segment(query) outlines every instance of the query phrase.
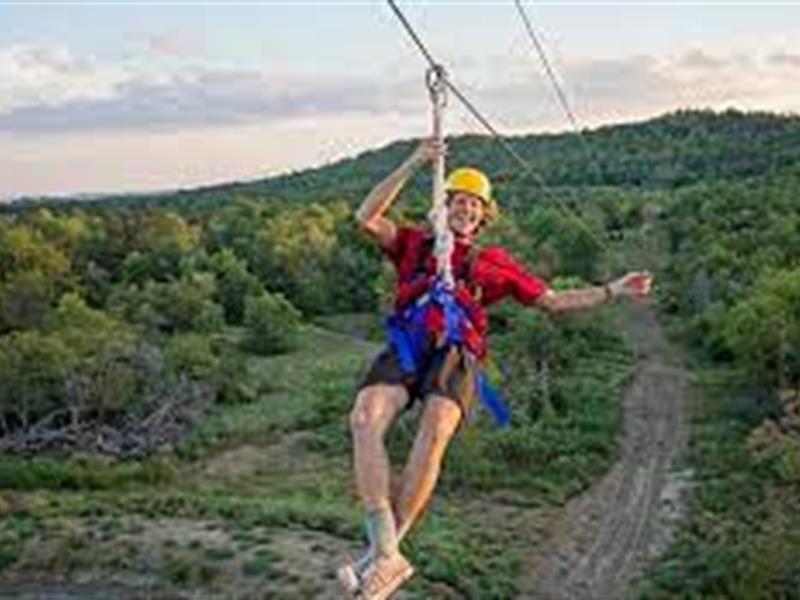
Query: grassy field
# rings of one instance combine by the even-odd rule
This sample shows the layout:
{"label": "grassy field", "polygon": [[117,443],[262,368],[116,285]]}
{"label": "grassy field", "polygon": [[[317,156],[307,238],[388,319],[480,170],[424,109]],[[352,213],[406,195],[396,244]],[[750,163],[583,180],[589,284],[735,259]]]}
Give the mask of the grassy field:
{"label": "grassy field", "polygon": [[[356,382],[379,345],[351,334],[363,328],[342,326],[352,320],[344,318],[305,328],[294,353],[271,357],[250,357],[249,370],[253,385],[265,391],[252,403],[214,407],[182,442],[146,460],[121,463],[98,457],[0,459],[0,595],[60,590],[80,596],[146,591],[157,596],[206,595],[283,598],[337,596],[334,568],[346,555],[360,550],[362,533],[352,477],[347,418]],[[589,346],[559,376],[560,384],[573,401],[569,412],[525,420],[508,431],[497,432],[485,417],[462,433],[451,448],[439,495],[405,548],[420,573],[404,591],[404,598],[510,597],[526,557],[541,539],[543,525],[565,498],[588,485],[615,457],[619,393],[631,370],[632,358],[621,339],[607,338],[602,348]],[[402,457],[413,434],[415,411],[403,416],[391,440],[391,455]]]}

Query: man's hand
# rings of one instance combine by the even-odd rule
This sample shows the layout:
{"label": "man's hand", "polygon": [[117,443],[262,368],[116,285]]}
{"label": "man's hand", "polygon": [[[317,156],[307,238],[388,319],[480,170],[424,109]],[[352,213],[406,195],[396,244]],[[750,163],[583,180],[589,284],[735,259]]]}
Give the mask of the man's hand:
{"label": "man's hand", "polygon": [[651,290],[653,277],[649,272],[631,272],[609,283],[608,288],[613,297],[621,297],[640,298],[648,296]]}
{"label": "man's hand", "polygon": [[416,148],[407,161],[410,165],[415,167],[424,164],[432,164],[437,158],[446,156],[447,152],[447,148],[445,143],[432,138],[429,138],[422,141],[418,147]]}
{"label": "man's hand", "polygon": [[373,188],[356,212],[355,216],[360,228],[373,238],[381,247],[389,249],[393,246],[397,231],[396,225],[389,219],[385,215],[405,183],[417,167],[446,154],[446,147],[444,143],[431,139],[425,139],[420,144],[402,164]]}

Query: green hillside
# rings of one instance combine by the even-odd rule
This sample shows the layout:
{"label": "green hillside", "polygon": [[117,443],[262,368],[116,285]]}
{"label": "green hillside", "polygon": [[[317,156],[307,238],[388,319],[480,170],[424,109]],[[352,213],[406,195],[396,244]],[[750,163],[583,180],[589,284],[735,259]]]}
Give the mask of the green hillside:
{"label": "green hillside", "polygon": [[[403,141],[328,166],[264,180],[155,195],[109,197],[90,201],[19,201],[0,210],[0,595],[26,589],[35,594],[73,585],[74,595],[142,592],[298,597],[336,593],[328,568],[358,547],[361,538],[349,463],[347,417],[358,376],[382,339],[380,320],[393,289],[393,273],[352,222],[353,206],[413,149],[414,141]],[[638,585],[643,597],[797,597],[800,466],[800,117],[756,113],[685,111],[640,123],[611,126],[576,135],[519,136],[507,140],[536,168],[547,187],[520,172],[500,147],[480,135],[452,139],[450,164],[477,164],[492,175],[504,214],[487,230],[485,243],[501,243],[557,289],[599,282],[633,268],[649,268],[656,276],[655,302],[701,391],[687,464],[694,473],[692,501],[673,546]],[[409,588],[410,597],[511,597],[526,557],[546,539],[541,526],[568,498],[591,485],[616,460],[621,392],[637,364],[616,308],[563,319],[505,304],[492,311],[494,361],[515,416],[510,431],[496,431],[484,417],[463,433],[451,451],[439,495],[408,551],[422,573]],[[430,181],[420,173],[392,211],[397,220],[417,220],[426,212]],[[406,415],[391,443],[393,457],[401,458],[413,434],[413,415]]]}
{"label": "green hillside", "polygon": [[[739,178],[779,171],[796,165],[800,157],[800,116],[763,113],[746,113],[731,110],[720,113],[709,111],[681,111],[643,122],[603,127],[585,132],[586,146],[573,134],[515,136],[507,139],[516,151],[529,162],[549,186],[618,186],[654,189],[669,189],[706,180]],[[113,206],[158,206],[189,213],[217,207],[238,196],[259,196],[290,202],[328,201],[343,200],[356,203],[379,178],[402,160],[415,144],[410,140],[399,142],[321,167],[267,179],[186,190],[147,196],[99,198],[92,203]],[[451,164],[479,164],[500,181],[513,180],[519,168],[500,146],[481,134],[454,137],[450,142]]]}

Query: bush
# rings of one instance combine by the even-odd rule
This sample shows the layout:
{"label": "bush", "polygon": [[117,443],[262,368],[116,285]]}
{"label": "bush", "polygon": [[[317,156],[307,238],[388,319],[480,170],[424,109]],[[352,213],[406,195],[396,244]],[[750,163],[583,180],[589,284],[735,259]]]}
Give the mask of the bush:
{"label": "bush", "polygon": [[204,381],[210,383],[216,391],[218,401],[233,403],[249,402],[255,398],[257,391],[248,383],[246,357],[241,355],[241,351],[232,344],[225,341],[221,336],[217,339],[195,333],[182,333],[171,336],[165,347],[165,358],[167,370],[172,377],[185,376],[197,381]]}
{"label": "bush", "polygon": [[262,286],[256,277],[248,271],[246,262],[237,258],[231,250],[225,249],[211,257],[211,268],[215,274],[217,281],[216,291],[214,299],[223,307],[226,321],[232,324],[241,324],[244,317],[245,299],[249,296],[258,294]]}
{"label": "bush", "polygon": [[122,321],[101,310],[91,308],[82,297],[74,293],[69,293],[62,296],[56,308],[45,322],[45,330],[53,333],[58,332],[59,336],[71,351],[81,358],[91,356],[101,351],[104,345],[110,342],[123,343],[131,343],[135,337]]}
{"label": "bush", "polygon": [[734,354],[755,379],[765,381],[775,389],[782,389],[800,383],[800,296],[800,269],[769,271],[761,278],[751,294],[735,304],[729,312],[724,323],[723,334]]}
{"label": "bush", "polygon": [[159,401],[152,390],[156,383],[163,380],[163,360],[158,349],[147,344],[108,342],[93,355],[85,360],[71,372],[65,382],[65,400],[71,410],[79,412],[83,417],[107,423],[120,422],[131,415],[142,415]]}
{"label": "bush", "polygon": [[26,428],[38,418],[58,408],[63,405],[63,384],[67,375],[76,365],[78,359],[66,344],[57,336],[35,331],[22,331],[0,337],[0,421],[0,426],[7,432],[14,427]]}
{"label": "bush", "polygon": [[0,290],[0,330],[27,329],[39,327],[50,309],[50,305],[55,293],[54,287],[45,274],[39,271],[24,271],[16,274],[5,283]]}
{"label": "bush", "polygon": [[207,332],[218,331],[224,324],[223,309],[212,300],[217,288],[212,275],[204,274],[196,275],[165,283],[148,282],[143,289],[132,287],[116,292],[111,301],[113,309],[131,322],[143,325],[149,329],[167,332],[184,331],[196,331]]}
{"label": "bush", "polygon": [[261,354],[271,354],[283,352],[292,348],[295,334],[299,328],[300,322],[300,314],[282,294],[276,294],[265,293],[258,296],[246,298],[244,321],[246,332],[243,344],[246,349]]}
{"label": "bush", "polygon": [[170,337],[166,344],[164,353],[167,369],[172,373],[183,373],[193,378],[200,378],[207,375],[216,369],[219,360],[213,351],[208,337],[195,333],[179,333]]}

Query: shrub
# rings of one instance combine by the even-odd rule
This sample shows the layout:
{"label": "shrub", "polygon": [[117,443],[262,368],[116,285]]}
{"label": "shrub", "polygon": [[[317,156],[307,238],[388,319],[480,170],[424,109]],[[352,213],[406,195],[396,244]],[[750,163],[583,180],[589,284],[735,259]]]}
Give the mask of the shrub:
{"label": "shrub", "polygon": [[112,341],[123,343],[133,342],[134,337],[123,322],[102,310],[91,308],[82,297],[74,293],[70,293],[63,295],[56,308],[48,318],[46,324],[46,330],[50,332],[58,332],[60,337],[68,347],[79,357],[88,357],[100,351],[104,345]]}
{"label": "shrub", "polygon": [[63,383],[70,370],[75,367],[78,359],[66,344],[57,336],[35,331],[22,331],[11,333],[0,338],[0,425],[7,432],[13,427],[27,427],[38,417],[42,416],[62,406]]}
{"label": "shrub", "polygon": [[71,410],[79,413],[84,418],[108,423],[121,422],[125,417],[144,414],[147,409],[158,403],[158,398],[152,391],[155,382],[162,381],[163,360],[158,349],[147,344],[107,341],[98,351],[78,365],[68,376],[65,382],[65,400]]}
{"label": "shrub", "polygon": [[55,293],[54,287],[45,274],[39,271],[23,271],[17,273],[0,287],[0,329],[10,330],[15,329],[32,329],[38,327],[45,318],[50,308],[50,304]]}
{"label": "shrub", "polygon": [[754,378],[764,380],[779,390],[790,384],[800,383],[800,298],[800,269],[769,271],[761,278],[751,294],[738,302],[729,312],[724,325],[723,334],[735,356],[740,359],[742,366],[751,373]]}
{"label": "shrub", "polygon": [[116,291],[111,302],[113,309],[131,322],[143,325],[147,328],[166,332],[183,331],[198,331],[205,332],[218,331],[224,324],[222,308],[213,301],[216,288],[213,276],[205,273],[165,283],[148,282],[142,290],[134,287]]}
{"label": "shrub", "polygon": [[211,257],[210,265],[216,277],[217,283],[214,299],[223,307],[226,321],[232,324],[241,324],[244,317],[245,299],[249,296],[258,294],[262,286],[256,277],[248,271],[246,262],[237,258],[231,250],[225,249]]}
{"label": "shrub", "polygon": [[261,354],[270,354],[283,352],[291,348],[294,342],[293,338],[300,325],[300,314],[283,295],[279,294],[266,293],[247,298],[245,304],[244,324],[246,328],[244,347],[249,350]]}

